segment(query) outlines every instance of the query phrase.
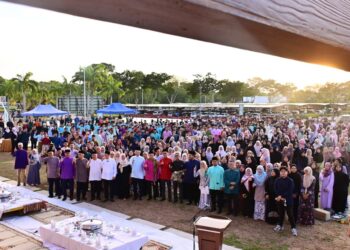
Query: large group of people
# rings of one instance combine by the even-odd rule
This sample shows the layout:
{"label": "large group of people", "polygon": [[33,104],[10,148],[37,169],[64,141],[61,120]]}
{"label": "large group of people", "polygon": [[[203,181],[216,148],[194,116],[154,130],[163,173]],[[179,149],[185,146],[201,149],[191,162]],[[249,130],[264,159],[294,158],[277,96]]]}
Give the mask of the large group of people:
{"label": "large group of people", "polygon": [[342,218],[346,213],[350,168],[350,124],[342,123],[337,124],[331,119],[324,118],[304,120],[268,117],[263,119],[246,116],[212,119],[197,119],[185,121],[170,121],[154,120],[147,122],[135,122],[118,118],[94,118],[88,121],[68,116],[57,119],[42,120],[38,119],[22,120],[10,124],[5,128],[3,137],[13,140],[13,153],[15,157],[15,168],[18,173],[18,184],[40,185],[40,169],[44,164],[49,186],[49,197],[67,198],[81,200],[101,200],[112,203],[116,198],[140,200],[145,199],[192,204],[212,212],[222,213],[225,208],[228,215],[236,216],[241,215],[274,224],[276,233],[283,230],[284,217],[287,213],[293,236],[297,236],[296,224],[307,225],[314,225],[314,208],[320,207],[331,212],[334,218]]}

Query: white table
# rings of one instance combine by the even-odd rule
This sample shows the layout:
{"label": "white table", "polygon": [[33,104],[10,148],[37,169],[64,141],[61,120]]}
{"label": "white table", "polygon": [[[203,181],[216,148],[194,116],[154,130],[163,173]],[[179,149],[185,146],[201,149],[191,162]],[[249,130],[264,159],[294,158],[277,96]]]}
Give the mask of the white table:
{"label": "white table", "polygon": [[[45,243],[49,243],[64,248],[68,250],[83,250],[104,249],[104,246],[107,245],[109,250],[134,250],[139,249],[148,241],[148,237],[140,233],[134,235],[130,234],[132,233],[124,232],[128,230],[122,230],[109,229],[109,231],[113,236],[113,238],[108,238],[104,236],[100,236],[101,243],[99,247],[96,246],[96,240],[86,238],[84,242],[80,235],[80,230],[74,231],[69,235],[65,234],[65,228],[68,227],[72,228],[74,222],[80,220],[76,216],[56,223],[56,228],[59,230],[53,230],[50,224],[39,227],[39,232],[42,239]],[[88,243],[89,239],[91,241],[89,245]]]}
{"label": "white table", "polygon": [[[4,202],[0,202],[0,220],[2,216],[2,215],[8,213],[19,211],[23,211],[25,213],[33,211],[38,211],[45,207],[45,205],[43,201],[39,199],[35,198],[30,195],[22,193],[20,188],[17,187],[12,185],[1,182],[0,181],[0,186],[2,189],[6,189],[14,194],[11,194],[16,198],[9,201]],[[37,204],[36,208],[31,210],[29,209],[27,212],[27,206],[34,205]]]}

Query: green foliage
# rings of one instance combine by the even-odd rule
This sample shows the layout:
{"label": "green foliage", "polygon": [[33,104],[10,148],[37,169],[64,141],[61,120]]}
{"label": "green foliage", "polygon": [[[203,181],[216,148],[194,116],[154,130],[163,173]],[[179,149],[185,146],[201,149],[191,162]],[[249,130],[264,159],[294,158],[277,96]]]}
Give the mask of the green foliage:
{"label": "green foliage", "polygon": [[302,89],[297,89],[293,83],[282,84],[270,79],[265,80],[257,77],[250,79],[246,82],[225,80],[218,80],[214,74],[210,73],[203,75],[194,75],[194,80],[189,82],[180,81],[170,74],[153,72],[146,74],[142,71],[128,70],[120,72],[115,71],[115,66],[107,63],[101,63],[90,65],[77,71],[70,80],[65,77],[60,81],[37,82],[32,79],[33,74],[29,72],[11,79],[5,79],[0,76],[0,95],[7,96],[12,104],[21,102],[24,109],[31,108],[40,103],[46,103],[57,104],[58,97],[65,96],[75,96],[83,94],[84,71],[85,77],[87,100],[92,95],[101,95],[105,100],[106,104],[115,101],[140,104],[143,97],[143,103],[205,102],[241,102],[244,96],[266,95],[272,98],[277,97],[286,97],[288,102],[319,103],[325,102],[330,103],[342,102],[347,103],[350,98],[350,82],[338,83],[328,83],[324,85],[316,85]]}

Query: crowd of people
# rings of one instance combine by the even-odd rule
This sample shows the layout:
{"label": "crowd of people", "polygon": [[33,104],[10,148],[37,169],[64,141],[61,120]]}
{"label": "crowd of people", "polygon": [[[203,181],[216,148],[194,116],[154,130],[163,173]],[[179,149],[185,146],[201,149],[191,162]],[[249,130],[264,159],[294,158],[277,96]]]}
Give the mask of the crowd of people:
{"label": "crowd of people", "polygon": [[88,121],[68,116],[57,119],[43,120],[39,119],[23,120],[7,124],[2,137],[12,139],[15,159],[15,168],[18,173],[18,184],[40,185],[40,169],[44,164],[49,186],[49,197],[67,198],[81,200],[101,200],[112,203],[116,198],[140,200],[144,199],[192,204],[212,212],[222,213],[225,208],[228,215],[236,216],[241,215],[274,224],[276,232],[282,231],[286,212],[293,235],[297,235],[296,224],[314,225],[314,208],[318,207],[330,211],[335,219],[343,218],[346,212],[349,181],[350,140],[350,124],[342,123],[337,124],[330,118],[309,119],[305,120],[268,117],[263,119],[246,116],[208,120],[199,118],[186,121],[171,121],[154,120],[147,122],[124,121],[119,118],[95,118]]}

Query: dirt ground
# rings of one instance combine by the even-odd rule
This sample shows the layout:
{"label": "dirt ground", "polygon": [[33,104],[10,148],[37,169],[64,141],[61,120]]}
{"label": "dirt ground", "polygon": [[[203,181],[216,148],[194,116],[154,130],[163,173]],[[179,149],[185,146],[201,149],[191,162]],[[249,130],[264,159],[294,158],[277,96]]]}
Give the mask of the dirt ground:
{"label": "dirt ground", "polygon": [[[288,223],[286,223],[284,232],[277,234],[273,232],[273,226],[267,224],[263,222],[257,222],[251,219],[240,217],[232,217],[232,222],[229,228],[225,232],[225,243],[243,249],[326,249],[350,249],[350,238],[347,234],[349,225],[343,225],[333,221],[327,222],[316,221],[316,225],[309,227],[298,226],[299,237],[292,237],[290,231]],[[170,227],[191,233],[192,231],[192,218],[199,210],[194,206],[189,206],[182,204],[175,204],[164,201],[134,201],[130,200],[117,200],[112,203],[109,202],[105,203],[97,201],[92,202],[93,204],[126,214],[133,217],[137,217]],[[16,176],[13,167],[13,160],[9,153],[0,153],[0,176],[15,180]],[[44,166],[41,170],[42,183],[41,188],[46,189],[47,185],[45,175]],[[200,215],[210,214],[207,212],[201,212]]]}

